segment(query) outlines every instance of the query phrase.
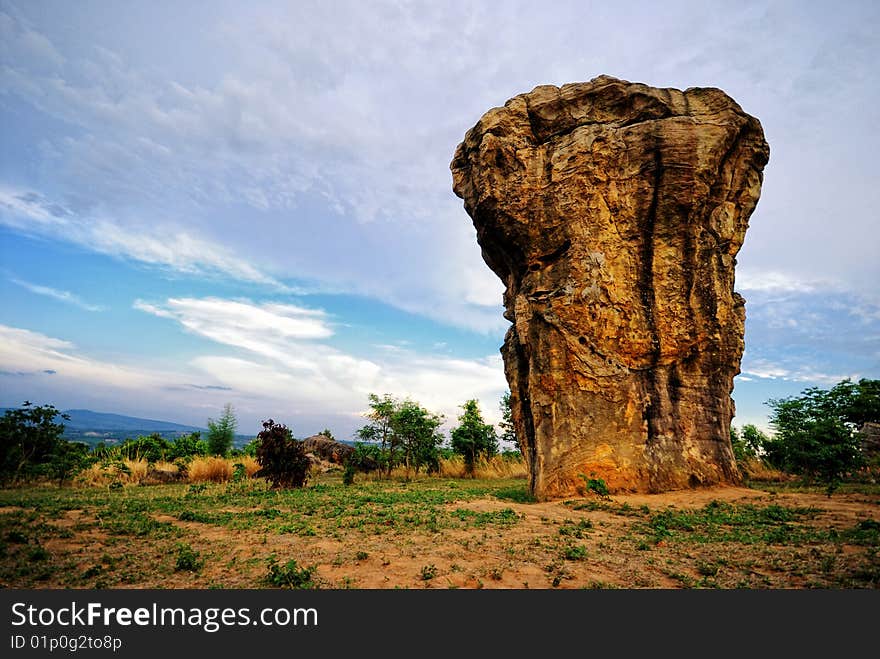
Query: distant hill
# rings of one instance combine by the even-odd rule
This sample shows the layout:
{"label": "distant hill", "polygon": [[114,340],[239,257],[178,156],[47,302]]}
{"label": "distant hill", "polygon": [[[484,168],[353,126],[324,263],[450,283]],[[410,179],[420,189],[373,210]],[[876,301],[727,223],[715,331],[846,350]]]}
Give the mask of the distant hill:
{"label": "distant hill", "polygon": [[[64,424],[64,438],[70,441],[84,442],[92,446],[100,442],[114,444],[130,438],[157,433],[167,440],[173,441],[176,437],[198,431],[206,434],[206,429],[172,422],[134,417],[119,414],[95,412],[83,409],[71,409],[61,411],[70,417],[69,420],[56,417],[55,421]],[[247,439],[236,437],[235,445],[246,443]],[[0,414],[5,413],[8,408],[0,408]]]}
{"label": "distant hill", "polygon": [[84,431],[138,431],[161,432],[180,432],[187,433],[206,429],[171,422],[141,418],[109,413],[103,413],[80,409],[64,410],[71,419],[63,421],[66,429]]}

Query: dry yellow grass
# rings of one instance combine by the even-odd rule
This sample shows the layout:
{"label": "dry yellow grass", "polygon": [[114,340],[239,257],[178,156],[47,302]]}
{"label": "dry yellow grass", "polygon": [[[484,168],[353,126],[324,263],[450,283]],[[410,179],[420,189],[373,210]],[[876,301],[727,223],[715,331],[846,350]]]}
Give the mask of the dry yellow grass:
{"label": "dry yellow grass", "polygon": [[[150,464],[144,459],[134,460],[124,459],[121,463],[92,465],[78,474],[73,482],[77,485],[89,487],[100,486],[107,486],[114,482],[131,485],[173,482],[179,480],[180,470],[177,464],[165,461]],[[205,457],[195,458],[188,467],[184,480],[188,482],[224,482],[234,479],[234,465],[239,463],[243,464],[248,478],[253,478],[260,467],[254,458],[247,456],[233,458]]]}
{"label": "dry yellow grass", "polygon": [[232,479],[233,473],[233,466],[231,462],[223,458],[215,457],[198,457],[193,459],[188,468],[188,480],[191,482],[224,482]]}
{"label": "dry yellow grass", "polygon": [[[525,478],[528,474],[525,462],[521,459],[515,460],[503,458],[498,455],[488,459],[481,458],[476,461],[473,475],[477,478],[485,479],[508,478]],[[462,455],[440,460],[440,475],[449,478],[463,478],[468,476]]]}
{"label": "dry yellow grass", "polygon": [[233,479],[234,473],[234,466],[239,463],[243,465],[248,478],[252,478],[261,467],[251,456],[242,456],[237,458],[200,457],[193,459],[188,468],[188,481],[193,482],[225,482]]}
{"label": "dry yellow grass", "polygon": [[149,463],[142,459],[135,460],[125,459],[121,462],[107,465],[95,464],[79,473],[75,479],[76,484],[87,486],[106,486],[113,482],[118,482],[124,484],[139,484],[146,481],[150,468]]}
{"label": "dry yellow grass", "polygon": [[762,482],[783,482],[791,479],[791,476],[782,471],[768,466],[764,461],[759,458],[750,458],[737,464],[744,477],[750,480]]}
{"label": "dry yellow grass", "polygon": [[258,462],[252,456],[242,456],[233,460],[233,464],[240,463],[244,465],[246,473],[249,478],[253,478],[257,472],[261,468]]}
{"label": "dry yellow grass", "polygon": [[[505,459],[498,455],[488,459],[481,458],[476,462],[473,476],[482,479],[525,478],[528,474],[526,464],[522,459],[517,460]],[[435,474],[428,474],[422,470],[416,475],[413,469],[408,470],[403,466],[396,467],[392,470],[390,478],[400,480],[409,480],[413,478],[429,478],[433,477],[452,478],[467,478],[468,476],[465,464],[462,456],[456,455],[449,458],[441,458],[439,462],[439,472]],[[386,475],[377,471],[364,476],[370,480],[384,480]]]}

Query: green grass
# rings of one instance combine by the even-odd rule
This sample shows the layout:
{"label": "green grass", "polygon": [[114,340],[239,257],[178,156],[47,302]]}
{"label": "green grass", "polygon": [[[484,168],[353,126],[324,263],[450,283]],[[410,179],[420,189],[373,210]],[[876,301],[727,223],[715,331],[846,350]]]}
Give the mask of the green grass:
{"label": "green grass", "polygon": [[[545,587],[562,587],[585,569],[625,570],[638,560],[643,583],[628,575],[621,582],[647,586],[672,579],[684,587],[772,587],[798,580],[802,587],[877,588],[880,580],[880,516],[871,512],[846,527],[823,525],[821,509],[775,505],[711,503],[699,509],[652,509],[600,499],[567,501],[558,519],[530,514],[531,526],[522,526],[530,501],[524,480],[422,479],[411,481],[359,481],[347,487],[331,475],[298,490],[271,490],[261,481],[201,485],[173,484],[115,489],[38,486],[0,491],[0,587],[108,588],[173,581],[176,587],[206,587],[222,583],[229,587],[314,588],[321,582],[312,563],[328,564],[312,538],[344,543],[330,554],[335,566],[345,561],[371,569],[380,561],[395,560],[386,547],[456,545],[464,563],[489,551],[498,537],[506,552],[471,577],[486,579],[487,586],[509,576],[515,565],[531,564],[540,570],[549,563]],[[441,554],[428,554],[410,572],[413,583],[433,586],[458,575]],[[478,499],[495,499],[494,510],[476,510],[468,503]],[[334,587],[361,583],[354,574],[335,577]],[[444,577],[422,579],[418,566],[433,567]],[[525,540],[508,531],[520,528],[535,528]]]}
{"label": "green grass", "polygon": [[750,504],[737,505],[713,501],[698,510],[678,510],[671,508],[652,514],[646,523],[638,524],[637,529],[657,542],[664,540],[702,543],[725,542],[777,544],[786,545],[824,541],[829,538],[829,531],[794,523],[815,517],[820,512],[812,508],[788,508],[776,505],[763,507]]}

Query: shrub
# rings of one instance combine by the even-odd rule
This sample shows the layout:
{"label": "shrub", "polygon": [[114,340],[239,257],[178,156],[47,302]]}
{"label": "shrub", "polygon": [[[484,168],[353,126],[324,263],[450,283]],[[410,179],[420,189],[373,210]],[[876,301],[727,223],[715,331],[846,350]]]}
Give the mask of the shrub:
{"label": "shrub", "polygon": [[292,559],[280,566],[274,554],[269,558],[268,565],[268,571],[265,579],[266,583],[272,586],[281,588],[302,589],[313,589],[317,587],[313,579],[313,575],[315,571],[315,567],[299,567],[296,560]]}
{"label": "shrub", "polygon": [[276,424],[273,420],[263,421],[263,429],[258,436],[260,443],[257,449],[256,458],[261,468],[256,475],[264,477],[271,482],[273,488],[286,487],[302,488],[308,479],[311,464],[304,448],[304,443],[292,437],[291,431],[283,424]]}
{"label": "shrub", "polygon": [[343,475],[343,484],[347,486],[353,484],[356,470],[354,465],[349,461],[347,461],[344,468]]}
{"label": "shrub", "polygon": [[171,450],[171,445],[156,432],[148,436],[140,436],[135,439],[128,438],[119,446],[118,453],[121,457],[136,461],[144,460],[151,463],[164,460]]}
{"label": "shrub", "polygon": [[186,460],[198,456],[203,456],[209,454],[209,448],[207,443],[201,439],[200,432],[197,431],[190,434],[177,437],[171,445],[167,457],[172,461],[180,459]]}
{"label": "shrub", "polygon": [[200,558],[200,554],[196,551],[187,543],[177,543],[177,553],[175,571],[182,571],[199,572],[204,565],[205,561]]}
{"label": "shrub", "polygon": [[603,498],[609,498],[610,493],[606,483],[602,478],[589,478],[583,474],[579,475],[585,482],[587,491],[592,492]]}
{"label": "shrub", "polygon": [[[62,436],[64,429],[63,423],[55,423],[55,417],[60,415],[63,420],[69,418],[50,405],[42,406],[34,406],[26,400],[21,408],[6,410],[0,420],[0,482],[13,482],[21,479],[25,480],[48,474],[62,478],[69,472],[69,462],[76,458],[76,449],[70,449]],[[49,467],[54,461],[56,468]]]}

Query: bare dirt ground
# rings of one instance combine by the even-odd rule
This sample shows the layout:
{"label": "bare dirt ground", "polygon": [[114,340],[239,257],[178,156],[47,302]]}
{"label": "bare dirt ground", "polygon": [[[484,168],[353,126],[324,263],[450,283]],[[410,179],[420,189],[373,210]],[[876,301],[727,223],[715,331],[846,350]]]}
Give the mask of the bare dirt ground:
{"label": "bare dirt ground", "polygon": [[[594,496],[542,503],[522,503],[491,495],[438,504],[431,511],[433,522],[392,523],[369,526],[326,525],[326,518],[315,519],[315,528],[304,532],[278,532],[278,526],[193,521],[178,513],[149,510],[149,520],[165,529],[164,536],[128,530],[122,537],[106,526],[100,509],[68,509],[40,519],[38,507],[1,506],[2,519],[31,514],[30,528],[50,529],[34,554],[36,541],[16,538],[29,532],[25,526],[3,528],[4,545],[2,587],[40,588],[266,588],[267,563],[274,558],[280,566],[293,559],[298,569],[310,570],[311,586],[324,589],[465,588],[473,589],[622,588],[638,589],[713,588],[877,588],[880,583],[877,532],[880,515],[880,495],[777,493],[745,488],[709,488],[650,495],[616,495],[606,499]],[[182,541],[199,557],[199,567],[190,570],[174,566]],[[260,511],[233,505],[211,512],[247,518]]]}
{"label": "bare dirt ground", "polygon": [[[387,538],[374,538],[362,544],[316,542],[309,550],[314,561],[318,562],[320,574],[331,583],[342,584],[350,579],[357,588],[550,588],[677,588],[693,586],[801,588],[819,585],[822,566],[811,560],[831,549],[784,547],[762,549],[760,558],[752,555],[754,546],[735,547],[735,543],[700,544],[664,542],[646,548],[630,541],[632,517],[617,513],[618,507],[693,510],[715,501],[791,507],[814,507],[824,512],[813,523],[822,527],[848,528],[865,519],[878,519],[880,508],[876,499],[855,495],[833,497],[805,494],[771,494],[743,488],[716,488],[659,494],[614,496],[611,510],[578,510],[573,500],[523,504],[486,499],[455,505],[484,513],[512,508],[522,521],[500,531],[466,531],[442,538],[418,534],[399,542],[387,542]],[[557,549],[560,528],[577,527],[582,521],[593,525],[573,546],[586,548],[585,558],[573,560],[559,557]],[[320,562],[323,557],[350,554],[363,547],[371,556],[357,565]],[[436,576],[423,580],[422,571],[427,564],[436,568]],[[730,575],[721,575],[725,565],[730,566]]]}

